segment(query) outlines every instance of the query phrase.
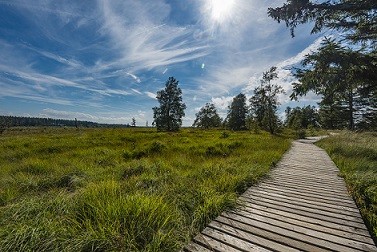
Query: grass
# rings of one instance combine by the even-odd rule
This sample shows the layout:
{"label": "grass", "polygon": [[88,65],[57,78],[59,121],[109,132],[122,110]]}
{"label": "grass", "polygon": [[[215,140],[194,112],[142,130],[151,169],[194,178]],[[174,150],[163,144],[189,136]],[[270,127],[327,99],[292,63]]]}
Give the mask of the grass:
{"label": "grass", "polygon": [[209,222],[225,209],[235,207],[237,196],[268,173],[271,166],[277,162],[290,145],[290,139],[263,133],[255,134],[248,132],[231,132],[218,130],[208,131],[185,129],[178,133],[159,133],[152,129],[91,129],[53,128],[11,128],[4,132],[0,138],[0,251],[176,251]]}
{"label": "grass", "polygon": [[363,133],[341,132],[341,133],[322,140],[317,143],[320,147],[324,148],[329,154],[338,167],[347,184],[348,188],[356,202],[360,210],[362,216],[373,238],[376,243],[377,231],[377,133]]}

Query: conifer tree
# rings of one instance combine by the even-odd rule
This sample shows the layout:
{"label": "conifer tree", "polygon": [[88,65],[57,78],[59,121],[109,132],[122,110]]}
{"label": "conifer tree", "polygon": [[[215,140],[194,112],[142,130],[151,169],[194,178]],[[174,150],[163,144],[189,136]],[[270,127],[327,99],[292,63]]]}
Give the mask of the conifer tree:
{"label": "conifer tree", "polygon": [[196,112],[196,118],[193,124],[194,127],[198,127],[206,129],[218,127],[222,126],[221,125],[221,119],[217,112],[215,105],[211,103],[206,103],[204,107],[203,106],[197,114]]}
{"label": "conifer tree", "polygon": [[232,102],[230,106],[229,107],[228,113],[226,121],[227,121],[227,126],[232,130],[242,130],[246,129],[246,119],[247,111],[246,100],[246,96],[241,93],[234,97]]}
{"label": "conifer tree", "polygon": [[182,100],[182,92],[178,85],[178,81],[173,77],[169,77],[165,85],[165,89],[161,90],[157,92],[157,99],[160,105],[159,107],[153,107],[154,116],[154,120],[153,124],[156,125],[158,131],[178,131],[182,124],[182,117],[185,116],[184,110],[186,109],[186,105]]}

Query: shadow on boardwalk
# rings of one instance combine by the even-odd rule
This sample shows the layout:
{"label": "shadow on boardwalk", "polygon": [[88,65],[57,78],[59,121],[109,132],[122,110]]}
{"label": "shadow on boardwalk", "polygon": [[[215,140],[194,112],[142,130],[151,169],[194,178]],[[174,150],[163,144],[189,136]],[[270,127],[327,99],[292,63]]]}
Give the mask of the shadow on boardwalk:
{"label": "shadow on boardwalk", "polygon": [[240,198],[240,207],[236,210],[223,213],[213,221],[185,247],[183,251],[300,251],[377,251],[354,202],[347,192],[344,180],[338,176],[339,171],[325,151],[312,144],[319,138],[309,138],[293,142],[292,148],[285,154],[274,170],[270,173],[270,177],[259,184],[248,189]]}

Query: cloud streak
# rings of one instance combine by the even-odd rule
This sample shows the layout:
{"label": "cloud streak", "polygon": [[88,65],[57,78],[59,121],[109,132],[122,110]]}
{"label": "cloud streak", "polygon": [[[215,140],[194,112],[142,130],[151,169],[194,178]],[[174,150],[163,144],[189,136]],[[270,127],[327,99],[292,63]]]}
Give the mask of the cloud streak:
{"label": "cloud streak", "polygon": [[143,2],[127,1],[123,2],[115,1],[106,1],[104,0],[100,2],[104,24],[102,28],[102,34],[110,36],[113,46],[121,50],[122,57],[113,64],[120,65],[132,66],[131,69],[136,72],[143,70],[152,70],[160,67],[164,67],[174,64],[185,62],[206,56],[209,52],[208,47],[199,41],[192,40],[194,30],[189,27],[180,27],[162,23],[163,19],[169,14],[169,6],[162,1],[148,1],[147,4]]}

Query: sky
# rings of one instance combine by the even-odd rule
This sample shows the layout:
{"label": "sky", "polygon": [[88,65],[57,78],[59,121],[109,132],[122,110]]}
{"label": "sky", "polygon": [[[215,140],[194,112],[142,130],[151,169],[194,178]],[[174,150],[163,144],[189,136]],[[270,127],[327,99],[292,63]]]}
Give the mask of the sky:
{"label": "sky", "polygon": [[187,107],[183,121],[184,126],[192,125],[196,113],[208,102],[214,103],[222,117],[226,117],[227,109],[233,97],[242,92],[250,98],[255,87],[259,85],[262,73],[277,65],[278,78],[275,83],[282,86],[287,93],[279,97],[280,104],[279,112],[281,116],[286,106],[315,105],[319,98],[312,93],[296,102],[290,101],[291,85],[295,80],[290,73],[291,68],[299,65],[304,56],[319,47],[323,34],[310,35],[311,25],[299,26],[293,39],[284,23],[278,23],[267,15],[267,8],[281,6],[285,0],[262,1],[258,0],[96,0],[85,1],[69,0],[64,1],[50,0],[0,0],[0,115],[27,116],[85,120],[94,122],[128,124],[134,117],[138,126],[152,125],[153,119],[152,108],[159,105],[155,93],[164,88],[168,77],[173,76],[178,80]]}

